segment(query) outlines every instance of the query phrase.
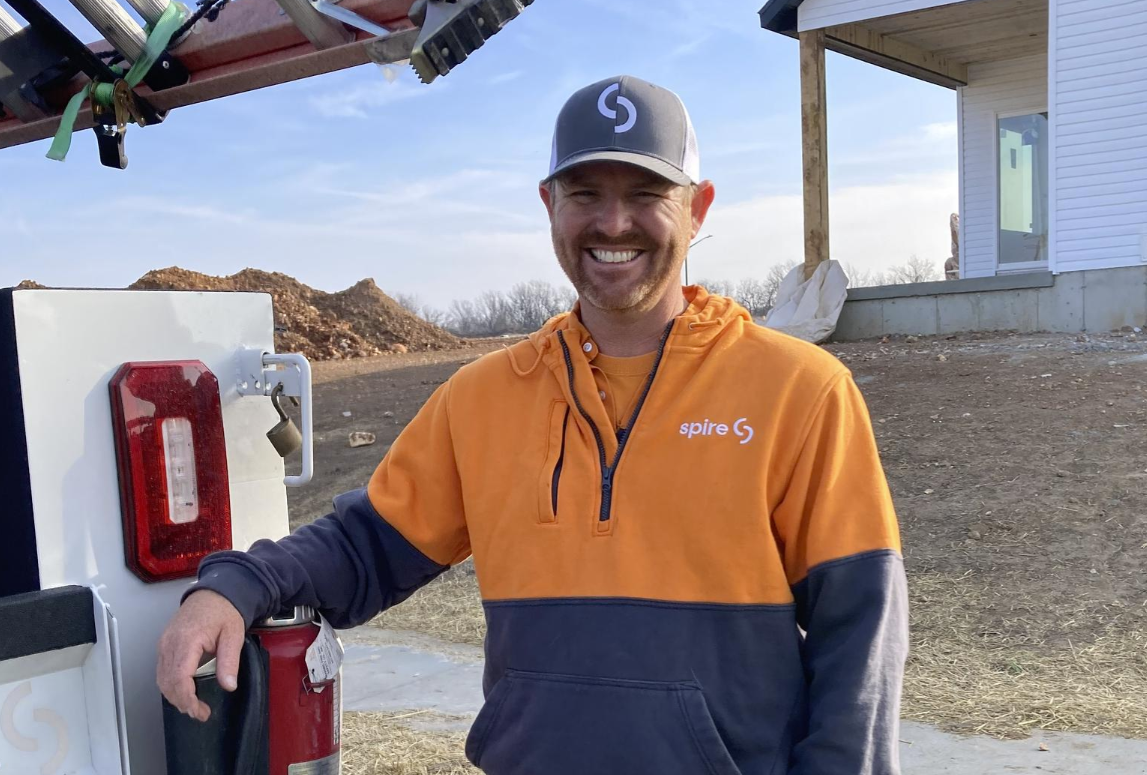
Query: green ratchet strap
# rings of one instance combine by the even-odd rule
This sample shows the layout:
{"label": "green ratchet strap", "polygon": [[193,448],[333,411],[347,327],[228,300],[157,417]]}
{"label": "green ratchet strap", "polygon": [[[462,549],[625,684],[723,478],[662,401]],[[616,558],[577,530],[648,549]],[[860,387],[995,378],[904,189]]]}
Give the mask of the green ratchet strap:
{"label": "green ratchet strap", "polygon": [[[143,52],[123,78],[132,89],[139,83],[167,48],[172,36],[179,28],[184,18],[186,9],[182,4],[172,1],[167,6],[154,28],[149,31]],[[110,83],[89,83],[69,101],[61,117],[61,122],[47,155],[49,159],[64,161],[69,150],[76,120],[83,102],[90,97],[93,103],[105,107],[112,107],[114,85]]]}

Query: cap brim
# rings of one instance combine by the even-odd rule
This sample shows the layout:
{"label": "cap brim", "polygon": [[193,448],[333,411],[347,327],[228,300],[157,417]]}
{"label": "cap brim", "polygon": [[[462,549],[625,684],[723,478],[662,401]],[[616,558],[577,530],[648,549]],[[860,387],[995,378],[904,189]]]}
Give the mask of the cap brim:
{"label": "cap brim", "polygon": [[664,160],[637,152],[617,150],[598,150],[575,155],[563,161],[542,183],[547,183],[565,171],[588,163],[605,161],[625,163],[648,170],[678,185],[686,186],[696,183],[688,175]]}

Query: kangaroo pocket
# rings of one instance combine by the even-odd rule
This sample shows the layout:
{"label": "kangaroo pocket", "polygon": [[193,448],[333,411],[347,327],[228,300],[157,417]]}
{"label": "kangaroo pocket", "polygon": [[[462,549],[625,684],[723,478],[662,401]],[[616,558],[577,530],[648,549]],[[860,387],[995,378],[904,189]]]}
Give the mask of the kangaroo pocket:
{"label": "kangaroo pocket", "polygon": [[467,757],[489,775],[741,775],[716,729],[700,686],[692,682],[656,682],[545,674],[509,670],[491,691],[470,732],[466,747]]}

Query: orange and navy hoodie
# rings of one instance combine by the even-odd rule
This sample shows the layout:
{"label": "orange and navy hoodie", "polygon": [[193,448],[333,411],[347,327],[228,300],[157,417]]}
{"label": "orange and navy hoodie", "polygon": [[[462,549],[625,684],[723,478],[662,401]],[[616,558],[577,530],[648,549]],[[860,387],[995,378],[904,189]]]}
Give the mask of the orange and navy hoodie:
{"label": "orange and navy hoodie", "polygon": [[614,433],[588,362],[597,345],[573,313],[555,319],[529,339],[465,366],[439,388],[387,453],[365,489],[336,497],[333,512],[278,542],[259,541],[247,553],[225,552],[204,559],[196,588],[214,589],[232,601],[249,623],[291,605],[314,605],[337,627],[354,626],[403,600],[447,568],[473,555],[488,627],[484,686],[486,701],[468,736],[466,755],[488,775],[888,775],[898,772],[898,705],[907,644],[906,592],[896,519],[865,406],[848,370],[821,349],[758,326],[734,301],[687,287],[688,308],[666,328],[653,373],[625,430]]}

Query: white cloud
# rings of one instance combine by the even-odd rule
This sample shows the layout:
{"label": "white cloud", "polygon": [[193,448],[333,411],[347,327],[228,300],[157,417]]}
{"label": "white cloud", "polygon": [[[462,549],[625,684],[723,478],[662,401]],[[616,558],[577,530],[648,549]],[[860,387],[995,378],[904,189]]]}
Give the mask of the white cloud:
{"label": "white cloud", "polygon": [[[886,180],[897,174],[897,170],[915,171],[923,169],[942,170],[955,170],[958,156],[956,124],[952,122],[925,124],[908,133],[884,137],[878,141],[866,143],[863,147],[855,147],[845,152],[833,154],[830,147],[829,164],[851,167],[850,173],[863,172],[868,180]],[[867,168],[860,171],[854,168]]]}
{"label": "white cloud", "polygon": [[167,199],[154,199],[143,197],[122,197],[109,204],[112,212],[146,212],[155,215],[166,215],[182,219],[205,220],[240,225],[250,225],[257,219],[251,211],[233,211],[197,203],[184,203]]}
{"label": "white cloud", "polygon": [[952,121],[950,122],[944,122],[928,124],[923,127],[924,135],[926,139],[937,141],[954,140],[957,136],[958,131],[957,122]]}
{"label": "white cloud", "polygon": [[345,89],[311,96],[309,100],[311,107],[321,115],[330,118],[367,118],[370,111],[429,93],[425,87],[420,87],[401,77],[393,82],[388,82],[380,75],[375,81],[350,87]]}
{"label": "white cloud", "polygon": [[[830,244],[832,258],[870,271],[904,263],[912,254],[941,265],[949,249],[948,216],[956,210],[958,194],[956,176],[947,172],[894,183],[846,187],[830,191]],[[691,257],[691,275],[733,279],[764,275],[770,265],[803,259],[803,205],[801,195],[763,196],[725,206],[715,205],[702,232],[715,236],[695,249]]]}
{"label": "white cloud", "polygon": [[675,59],[687,57],[694,54],[712,38],[711,34],[697,35],[693,40],[687,41],[679,45],[670,51],[669,56],[670,59]]}
{"label": "white cloud", "polygon": [[524,75],[524,71],[520,70],[516,70],[498,74],[487,81],[488,85],[492,86],[505,84],[516,80]]}

